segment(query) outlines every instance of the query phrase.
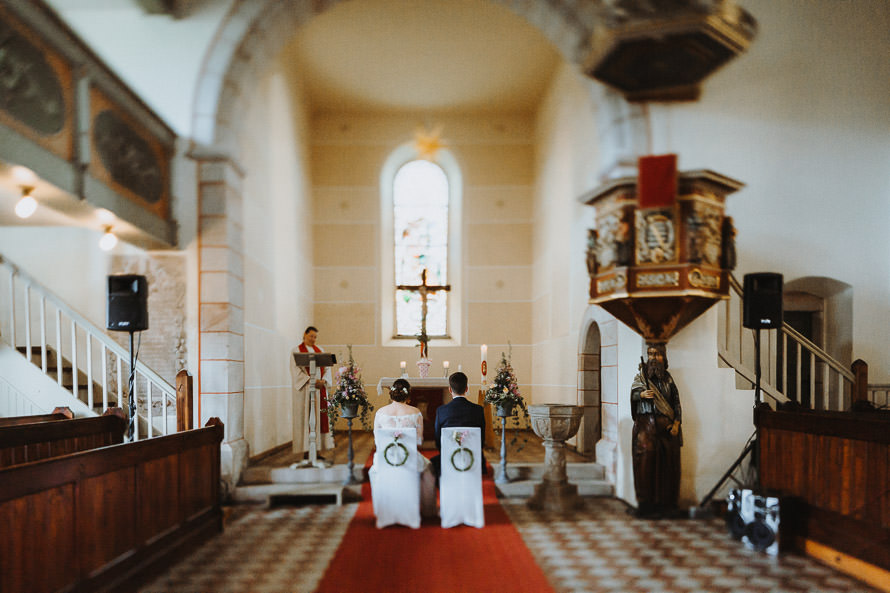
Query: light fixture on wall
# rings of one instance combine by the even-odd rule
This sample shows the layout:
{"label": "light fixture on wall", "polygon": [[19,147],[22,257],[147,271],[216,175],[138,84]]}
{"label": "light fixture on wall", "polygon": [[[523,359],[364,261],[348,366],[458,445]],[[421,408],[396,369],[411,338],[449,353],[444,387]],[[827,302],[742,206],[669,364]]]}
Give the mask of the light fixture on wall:
{"label": "light fixture on wall", "polygon": [[427,126],[420,126],[416,129],[414,139],[414,146],[419,158],[431,161],[435,161],[437,155],[440,150],[446,147],[446,143],[442,138],[443,125],[439,124],[431,128]]}
{"label": "light fixture on wall", "polygon": [[112,231],[112,226],[106,226],[105,231],[99,241],[99,247],[104,251],[109,251],[117,245],[118,239]]}
{"label": "light fixture on wall", "polygon": [[30,217],[37,210],[37,202],[31,194],[34,188],[33,186],[22,186],[22,198],[16,203],[15,210],[16,215],[23,219]]}

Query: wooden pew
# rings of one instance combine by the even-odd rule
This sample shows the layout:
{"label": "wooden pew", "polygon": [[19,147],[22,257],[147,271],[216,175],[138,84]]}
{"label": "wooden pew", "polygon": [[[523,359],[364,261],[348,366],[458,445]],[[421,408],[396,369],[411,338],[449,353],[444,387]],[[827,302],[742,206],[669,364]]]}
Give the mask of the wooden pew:
{"label": "wooden pew", "polygon": [[74,415],[70,408],[66,407],[56,407],[51,414],[47,414],[6,417],[0,417],[0,428],[8,426],[14,426],[24,424],[30,424],[38,422],[52,421],[69,419],[73,419]]}
{"label": "wooden pew", "polygon": [[206,427],[141,441],[99,448],[0,470],[0,521],[4,534],[0,541],[0,591],[39,593],[70,591],[125,592],[135,590],[142,579],[198,545],[203,540],[222,530],[220,499],[220,445],[224,432],[222,423],[213,417]]}
{"label": "wooden pew", "polygon": [[[878,567],[884,578],[890,577],[890,413],[879,412],[863,413],[816,411],[784,411],[758,410],[756,416],[760,434],[760,479],[762,487],[794,498],[800,502],[800,515],[795,522],[795,535],[799,546],[814,556],[819,548],[834,550],[824,561],[833,563],[833,558],[844,556]],[[856,577],[864,579],[864,569],[860,568]]]}
{"label": "wooden pew", "polygon": [[100,417],[79,418],[63,421],[46,421],[0,427],[0,468],[26,463],[109,445],[122,443],[127,425],[126,416],[120,408],[110,408]]}

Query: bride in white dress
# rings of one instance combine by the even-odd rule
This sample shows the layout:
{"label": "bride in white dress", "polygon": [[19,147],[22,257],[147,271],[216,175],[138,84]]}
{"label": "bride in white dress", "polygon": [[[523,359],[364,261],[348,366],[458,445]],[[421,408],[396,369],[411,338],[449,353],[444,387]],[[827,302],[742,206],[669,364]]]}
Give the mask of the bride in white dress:
{"label": "bride in white dress", "polygon": [[[390,395],[391,403],[378,409],[374,418],[374,428],[395,428],[416,429],[418,450],[423,440],[423,415],[417,408],[404,403],[410,398],[410,384],[405,379],[397,379],[390,389]],[[421,515],[425,517],[437,517],[435,481],[429,459],[418,452],[417,458],[418,462],[417,470],[421,475]],[[378,449],[375,453],[371,472],[375,471],[374,466],[383,461],[379,458],[383,453]]]}

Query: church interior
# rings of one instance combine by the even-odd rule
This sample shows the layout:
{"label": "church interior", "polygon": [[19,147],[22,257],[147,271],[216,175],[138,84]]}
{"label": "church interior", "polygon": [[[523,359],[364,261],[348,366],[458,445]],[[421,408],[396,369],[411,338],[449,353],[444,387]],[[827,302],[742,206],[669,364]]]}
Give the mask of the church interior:
{"label": "church interior", "polygon": [[[886,354],[890,267],[890,84],[890,4],[883,0],[72,0],[1,0],[0,5],[0,519],[0,591],[682,591],[890,591],[890,368]],[[461,370],[469,379],[468,398],[479,403],[507,362],[530,414],[501,420],[488,405],[484,527],[374,528],[366,470],[374,453],[374,436],[346,417],[302,420],[293,358],[309,327],[316,328],[318,346],[336,357],[328,389],[337,387],[337,369],[354,360],[372,411],[389,403],[388,386],[405,376],[423,413],[426,454],[436,407],[448,403],[448,374]],[[683,516],[641,517],[635,385],[653,345],[663,346],[682,409],[676,502]],[[729,536],[721,513],[733,513],[732,489],[780,493],[783,553],[771,556]],[[555,508],[533,509],[532,483],[553,467],[562,480]],[[568,436],[544,441],[566,409],[573,415]],[[411,167],[431,174],[416,184],[404,174]],[[454,548],[465,570],[449,570]]]}

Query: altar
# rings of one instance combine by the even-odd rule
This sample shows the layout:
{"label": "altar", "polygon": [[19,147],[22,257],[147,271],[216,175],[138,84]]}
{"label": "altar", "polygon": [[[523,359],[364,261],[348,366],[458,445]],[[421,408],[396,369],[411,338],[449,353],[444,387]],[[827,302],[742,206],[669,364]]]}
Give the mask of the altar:
{"label": "altar", "polygon": [[[423,415],[424,423],[423,441],[435,441],[435,417],[437,408],[451,400],[448,379],[444,377],[408,377],[407,381],[411,384],[411,396],[407,403],[418,408]],[[378,395],[388,396],[388,389],[398,377],[382,377],[378,383],[377,388]]]}

